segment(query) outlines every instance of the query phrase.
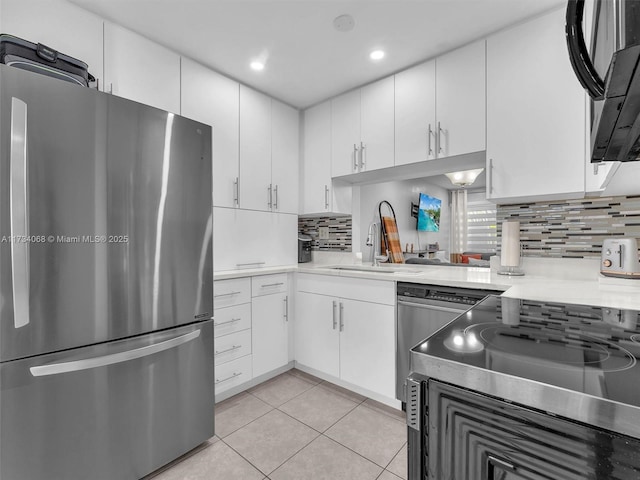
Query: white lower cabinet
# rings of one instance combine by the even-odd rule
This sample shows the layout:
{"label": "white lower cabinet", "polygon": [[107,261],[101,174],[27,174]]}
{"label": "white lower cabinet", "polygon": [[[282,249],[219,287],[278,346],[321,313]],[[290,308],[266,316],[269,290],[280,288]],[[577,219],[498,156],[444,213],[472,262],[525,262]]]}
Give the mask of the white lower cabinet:
{"label": "white lower cabinet", "polygon": [[298,291],[296,297],[295,358],[297,363],[337,378],[352,385],[380,395],[393,400],[395,384],[395,309],[394,305],[395,289],[393,282],[376,281],[328,276],[301,274],[298,278]]}
{"label": "white lower cabinet", "polygon": [[296,319],[294,339],[296,362],[335,377],[340,377],[340,338],[336,328],[337,324],[337,317],[338,299],[312,293],[298,291],[296,295]]}
{"label": "white lower cabinet", "polygon": [[288,290],[289,286],[288,277],[286,273],[267,275],[252,277],[253,342],[253,375],[257,377],[284,366],[288,363],[289,357],[289,297]]}
{"label": "white lower cabinet", "polygon": [[252,336],[251,303],[251,278],[238,278],[226,280],[214,281],[214,338],[215,388],[216,397],[227,390],[252,380],[252,363],[251,358]]}
{"label": "white lower cabinet", "polygon": [[215,338],[215,347],[214,351],[215,365],[219,365],[244,356],[252,354],[251,345],[252,347],[252,329],[248,329],[227,335]]}
{"label": "white lower cabinet", "polygon": [[[218,400],[222,399],[254,385],[258,378],[270,374],[274,375],[289,363],[290,313],[289,276],[286,272],[214,281],[214,333],[215,393]],[[219,396],[227,391],[224,397]]]}
{"label": "white lower cabinet", "polygon": [[289,354],[288,350],[289,336],[288,293],[279,293],[252,298],[253,316],[253,376],[259,376],[286,365],[288,361]]}
{"label": "white lower cabinet", "polygon": [[395,329],[394,320],[395,308],[390,305],[384,305],[354,300],[340,300],[342,324],[340,335],[340,379],[391,398],[395,397]]}
{"label": "white lower cabinet", "polygon": [[216,396],[234,387],[236,387],[252,379],[252,363],[251,356],[248,355],[220,365],[216,365],[215,370],[215,392]]}

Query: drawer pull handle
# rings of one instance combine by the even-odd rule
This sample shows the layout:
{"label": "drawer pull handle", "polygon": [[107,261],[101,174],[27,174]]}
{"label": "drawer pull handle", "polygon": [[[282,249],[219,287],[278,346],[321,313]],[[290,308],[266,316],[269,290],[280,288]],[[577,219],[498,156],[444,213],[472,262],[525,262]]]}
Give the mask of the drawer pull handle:
{"label": "drawer pull handle", "polygon": [[224,350],[219,351],[217,350],[215,351],[215,355],[219,355],[225,353],[226,353],[242,348],[242,345],[233,345],[232,347]]}
{"label": "drawer pull handle", "polygon": [[279,283],[265,284],[261,285],[261,288],[272,287],[284,285],[284,282],[277,282]]}
{"label": "drawer pull handle", "polygon": [[235,371],[232,375],[226,378],[219,380],[220,379],[216,379],[215,383],[216,385],[232,379],[242,375],[242,372],[236,373]]}
{"label": "drawer pull handle", "polygon": [[238,295],[236,294],[240,294],[243,292],[235,291],[233,292],[231,292],[222,294],[214,295],[214,298],[229,296]]}
{"label": "drawer pull handle", "polygon": [[254,265],[263,265],[267,262],[261,261],[263,262],[255,262],[241,263],[237,263],[236,266],[238,267]]}
{"label": "drawer pull handle", "polygon": [[233,323],[241,320],[241,318],[232,318],[231,320],[223,322],[215,323],[214,322],[214,326],[220,326]]}

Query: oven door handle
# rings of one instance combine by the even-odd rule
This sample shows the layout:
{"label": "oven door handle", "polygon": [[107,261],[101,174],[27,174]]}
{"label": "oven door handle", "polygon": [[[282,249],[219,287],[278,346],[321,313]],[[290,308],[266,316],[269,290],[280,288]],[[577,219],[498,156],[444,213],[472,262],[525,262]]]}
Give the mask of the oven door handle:
{"label": "oven door handle", "polygon": [[457,313],[459,314],[465,312],[468,308],[462,308],[460,309],[456,308],[444,307],[435,305],[431,305],[414,302],[411,302],[398,299],[398,305],[407,306],[407,307],[416,308],[446,312]]}

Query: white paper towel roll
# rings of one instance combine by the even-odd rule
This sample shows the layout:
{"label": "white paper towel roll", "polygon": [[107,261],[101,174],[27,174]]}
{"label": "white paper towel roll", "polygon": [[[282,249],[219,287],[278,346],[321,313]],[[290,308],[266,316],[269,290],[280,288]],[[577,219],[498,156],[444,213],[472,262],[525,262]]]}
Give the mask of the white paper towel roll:
{"label": "white paper towel roll", "polygon": [[520,264],[520,221],[504,221],[502,225],[501,262],[501,266],[510,267],[518,267]]}

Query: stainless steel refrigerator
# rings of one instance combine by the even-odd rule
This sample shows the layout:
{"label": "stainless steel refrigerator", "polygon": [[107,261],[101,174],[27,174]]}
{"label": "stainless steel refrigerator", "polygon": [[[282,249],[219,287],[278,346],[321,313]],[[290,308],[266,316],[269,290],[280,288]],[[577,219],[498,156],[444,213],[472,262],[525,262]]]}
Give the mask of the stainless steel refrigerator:
{"label": "stainless steel refrigerator", "polygon": [[212,207],[211,127],[151,107],[0,64],[0,480],[108,479],[117,480],[140,478],[207,440],[214,433]]}

